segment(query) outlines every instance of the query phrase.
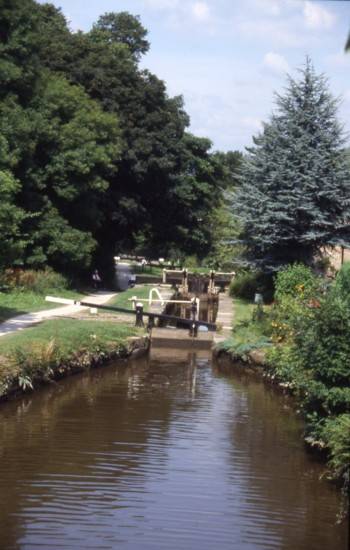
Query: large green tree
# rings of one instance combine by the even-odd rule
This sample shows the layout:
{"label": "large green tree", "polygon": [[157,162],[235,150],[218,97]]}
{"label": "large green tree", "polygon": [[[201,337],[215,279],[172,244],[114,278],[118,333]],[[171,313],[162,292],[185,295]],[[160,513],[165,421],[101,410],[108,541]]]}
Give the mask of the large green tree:
{"label": "large green tree", "polygon": [[276,110],[260,135],[254,139],[254,146],[249,149],[242,168],[241,184],[234,198],[234,210],[242,225],[241,241],[245,248],[245,262],[267,271],[273,271],[290,262],[299,261],[311,264],[314,258],[321,253],[324,246],[350,245],[350,176],[343,147],[344,143],[342,128],[337,119],[337,101],[330,94],[325,77],[316,74],[311,62],[308,58],[298,80],[289,78],[286,93],[277,96]]}
{"label": "large green tree", "polygon": [[15,179],[9,167],[10,165],[8,153],[8,145],[4,137],[0,136],[0,194],[1,198],[0,207],[0,269],[21,261],[25,245],[25,241],[23,237],[23,223],[25,219],[25,214],[23,210],[17,206],[15,201],[16,196],[20,189],[20,184]]}
{"label": "large green tree", "polygon": [[[49,6],[40,6],[31,0],[8,2],[1,11],[1,50],[0,71],[6,84],[2,88],[0,94],[0,136],[6,144],[7,160],[6,172],[2,179],[3,198],[14,202],[18,214],[25,211],[21,226],[23,240],[18,239],[19,225],[8,224],[8,232],[12,231],[14,241],[21,242],[21,263],[38,267],[48,263],[56,268],[72,271],[86,268],[92,262],[92,255],[97,243],[96,236],[103,222],[102,206],[111,176],[116,172],[121,150],[121,141],[118,117],[114,114],[105,113],[97,103],[91,99],[82,88],[72,84],[63,76],[45,67],[41,59],[49,50],[53,54],[47,35],[45,40],[45,25],[41,26],[43,15],[53,37],[58,32],[65,32],[65,22],[57,11]],[[12,256],[8,254],[8,263],[14,262]],[[59,58],[63,55],[63,50],[58,48]]]}
{"label": "large green tree", "polygon": [[64,56],[61,49],[57,60],[51,52],[43,57],[44,63],[53,70],[62,70],[64,61],[65,74],[72,82],[82,85],[92,98],[99,101],[106,111],[118,114],[125,146],[118,167],[118,172],[111,180],[106,196],[105,223],[98,237],[101,247],[101,256],[112,256],[113,247],[132,249],[149,254],[167,254],[170,250],[187,254],[195,253],[203,257],[210,250],[211,241],[210,224],[208,220],[220,197],[225,178],[223,166],[210,151],[211,145],[208,140],[202,140],[185,132],[190,120],[184,110],[182,97],[168,97],[164,83],[149,71],[140,69],[138,62],[141,55],[147,51],[149,44],[145,39],[147,32],[141,25],[139,19],[123,12],[119,14],[109,13],[101,17],[89,33],[78,33],[64,41],[65,31],[60,24],[61,14],[51,13],[51,17],[57,17],[57,23],[51,23],[46,10],[44,23],[48,29],[55,28],[60,35],[59,39],[50,31],[49,38],[54,44],[65,42],[67,50]]}
{"label": "large green tree", "polygon": [[181,97],[169,97],[164,82],[155,75],[139,66],[140,57],[148,50],[147,32],[137,17],[125,12],[103,14],[89,32],[71,32],[61,11],[50,4],[39,4],[33,0],[3,0],[0,5],[0,75],[3,83],[0,92],[0,135],[7,147],[6,175],[7,201],[17,208],[12,236],[22,235],[21,258],[24,264],[38,267],[46,263],[69,272],[87,269],[92,262],[112,265],[113,254],[122,248],[150,254],[194,254],[204,257],[212,248],[213,210],[219,207],[223,190],[230,178],[230,171],[220,155],[212,153],[210,141],[187,133],[189,122]]}

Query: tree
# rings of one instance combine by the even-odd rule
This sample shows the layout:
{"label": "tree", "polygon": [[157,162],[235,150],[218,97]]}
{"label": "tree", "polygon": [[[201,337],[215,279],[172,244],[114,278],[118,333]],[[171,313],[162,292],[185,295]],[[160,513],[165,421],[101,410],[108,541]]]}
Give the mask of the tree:
{"label": "tree", "polygon": [[206,256],[212,245],[213,210],[219,206],[223,189],[230,187],[231,178],[228,157],[212,153],[210,141],[186,133],[189,122],[181,97],[169,97],[164,82],[139,66],[139,60],[148,49],[147,32],[138,18],[126,12],[104,14],[89,32],[71,32],[61,11],[50,4],[39,4],[33,0],[2,0],[0,10],[0,136],[6,141],[7,161],[0,168],[6,176],[6,204],[14,206],[17,222],[12,226],[14,239],[20,242],[19,233],[24,237],[21,256],[24,264],[39,267],[44,264],[73,273],[95,261],[101,268],[114,267],[113,257],[120,248],[156,255],[171,251]]}
{"label": "tree", "polygon": [[[20,259],[23,264],[38,267],[47,264],[67,272],[76,272],[88,267],[98,243],[96,237],[105,220],[105,201],[111,179],[115,176],[122,149],[119,120],[116,114],[104,112],[98,102],[91,99],[82,87],[70,83],[61,72],[74,53],[70,44],[72,37],[59,10],[49,5],[39,5],[31,0],[14,0],[1,9],[0,35],[2,55],[0,62],[0,72],[6,83],[0,90],[0,161],[2,202],[4,206],[0,217],[3,239],[18,244],[11,247],[16,254],[7,254],[9,263]],[[46,59],[51,59],[53,67],[44,67]]]}
{"label": "tree", "polygon": [[1,197],[0,214],[0,268],[8,267],[18,262],[20,262],[25,244],[22,233],[22,225],[25,218],[25,214],[23,210],[16,206],[15,201],[15,197],[21,187],[9,171],[0,169],[0,193]]}
{"label": "tree", "polygon": [[92,35],[98,40],[99,36],[110,43],[114,43],[125,44],[128,48],[130,52],[137,60],[149,50],[149,42],[145,39],[147,35],[147,31],[142,25],[138,16],[134,16],[126,12],[121,12],[117,13],[111,12],[105,14],[99,18],[98,22],[93,26]]}
{"label": "tree", "polygon": [[[216,204],[224,183],[221,175],[223,160],[215,157],[210,152],[211,142],[187,134],[185,130],[190,121],[184,110],[182,97],[168,97],[164,82],[148,71],[138,68],[136,52],[142,53],[142,42],[135,39],[135,29],[139,29],[141,38],[145,36],[138,19],[124,12],[120,14],[108,14],[102,17],[89,33],[77,33],[71,41],[66,41],[66,76],[73,82],[80,85],[109,112],[118,114],[124,140],[124,146],[116,175],[111,178],[105,201],[105,222],[97,237],[101,247],[101,257],[112,257],[115,248],[134,249],[141,253],[152,254],[166,254],[170,249],[188,254],[196,251],[202,258],[211,246],[209,213]],[[53,70],[60,70],[62,57],[61,53],[56,63],[53,55],[44,58],[45,64]],[[59,19],[56,24],[50,23],[49,28],[59,28],[60,14],[51,14]],[[59,41],[51,32],[49,39],[55,43]]]}
{"label": "tree", "polygon": [[258,137],[254,138],[254,146],[249,149],[242,168],[241,183],[234,200],[234,210],[242,225],[241,241],[245,248],[245,262],[266,272],[278,270],[281,266],[296,261],[312,264],[313,260],[325,246],[350,246],[350,175],[343,147],[344,143],[342,128],[336,118],[338,102],[329,94],[326,77],[316,75],[311,61],[307,59],[299,80],[288,79],[288,87],[284,95],[277,95],[277,109]]}

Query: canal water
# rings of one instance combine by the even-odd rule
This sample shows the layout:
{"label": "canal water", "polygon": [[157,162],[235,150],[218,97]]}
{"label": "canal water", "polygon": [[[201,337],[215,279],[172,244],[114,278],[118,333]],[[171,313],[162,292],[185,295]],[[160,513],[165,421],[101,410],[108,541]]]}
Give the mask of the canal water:
{"label": "canal water", "polygon": [[288,401],[258,380],[237,374],[230,376],[219,374],[208,357],[183,353],[170,361],[163,349],[163,355],[114,365],[68,379],[25,398],[0,405],[0,549],[72,549],[79,548],[137,550],[214,550],[256,550],[260,549],[299,550],[347,550],[346,525],[336,525],[336,516],[339,509],[339,495],[329,483],[319,479],[324,468],[305,453],[300,436],[302,428]]}

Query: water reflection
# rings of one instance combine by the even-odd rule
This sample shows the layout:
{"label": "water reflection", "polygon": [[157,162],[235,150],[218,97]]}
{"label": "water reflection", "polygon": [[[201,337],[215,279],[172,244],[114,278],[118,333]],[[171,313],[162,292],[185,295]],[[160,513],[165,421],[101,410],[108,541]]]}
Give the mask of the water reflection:
{"label": "water reflection", "polygon": [[300,425],[283,400],[256,381],[242,377],[227,378],[213,373],[208,355],[174,351],[166,363],[161,351],[152,350],[150,361],[138,361],[103,369],[70,379],[23,400],[3,405],[0,410],[0,548],[46,548],[197,549],[233,549],[346,550],[345,526],[333,526],[338,505],[338,496],[326,482],[319,482],[320,466],[308,458],[301,447],[299,436]]}

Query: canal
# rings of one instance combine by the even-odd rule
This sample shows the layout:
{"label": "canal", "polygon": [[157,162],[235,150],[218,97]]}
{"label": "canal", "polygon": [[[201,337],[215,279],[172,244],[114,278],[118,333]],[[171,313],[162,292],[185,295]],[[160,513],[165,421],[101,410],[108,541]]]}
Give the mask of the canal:
{"label": "canal", "polygon": [[325,468],[306,453],[301,442],[302,426],[287,400],[259,380],[237,374],[230,376],[219,374],[208,357],[183,353],[183,357],[176,356],[176,364],[161,356],[117,364],[68,379],[23,398],[0,405],[0,546],[1,550],[20,549],[82,548],[134,550],[176,549],[189,550],[256,550],[265,549],[294,550],[347,550],[346,525],[336,525],[336,518],[340,503],[339,494],[328,482],[319,479]]}

